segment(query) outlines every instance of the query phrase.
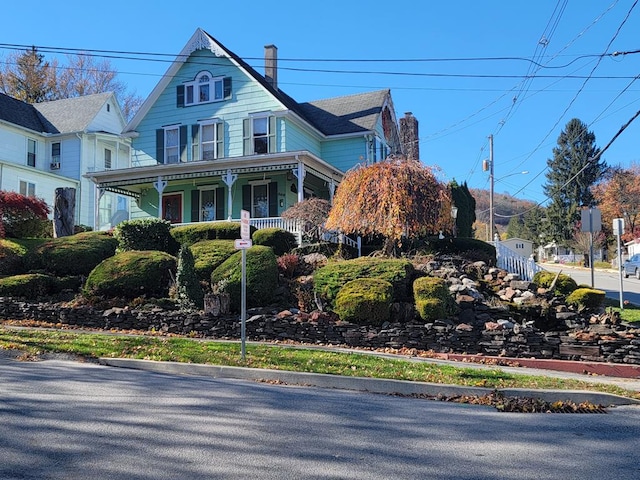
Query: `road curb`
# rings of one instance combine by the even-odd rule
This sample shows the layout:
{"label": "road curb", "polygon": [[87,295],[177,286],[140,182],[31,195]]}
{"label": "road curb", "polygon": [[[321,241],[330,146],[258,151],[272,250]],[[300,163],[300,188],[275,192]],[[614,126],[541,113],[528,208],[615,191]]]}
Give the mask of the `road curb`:
{"label": "road curb", "polygon": [[490,388],[439,384],[410,381],[356,377],[263,369],[169,362],[160,362],[148,360],[109,358],[101,357],[98,362],[103,365],[178,375],[196,375],[214,378],[277,382],[292,385],[309,386],[386,394],[438,396],[482,396],[497,391],[504,395],[539,399],[550,402],[558,401],[580,403],[588,403],[605,406],[638,405],[640,401],[616,395],[598,392],[566,390],[499,389],[495,390]]}

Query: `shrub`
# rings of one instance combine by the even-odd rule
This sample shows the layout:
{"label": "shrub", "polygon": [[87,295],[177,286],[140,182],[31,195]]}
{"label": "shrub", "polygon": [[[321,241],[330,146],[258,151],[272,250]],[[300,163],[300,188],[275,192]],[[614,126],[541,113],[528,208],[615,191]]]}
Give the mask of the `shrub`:
{"label": "shrub", "polygon": [[232,240],[202,240],[190,246],[195,261],[194,266],[197,277],[201,280],[206,281],[210,281],[212,271],[237,251]]}
{"label": "shrub", "polygon": [[454,303],[447,287],[446,281],[442,278],[430,277],[420,277],[413,282],[413,290],[417,312],[423,320],[433,320],[446,317],[454,312]]}
{"label": "shrub", "polygon": [[589,288],[577,288],[568,296],[566,300],[568,304],[575,305],[582,308],[595,309],[599,308],[604,304],[605,296],[605,291]]}
{"label": "shrub", "polygon": [[38,247],[34,253],[36,257],[34,265],[38,265],[41,269],[58,276],[87,275],[103,260],[114,255],[119,242],[106,232],[84,232],[78,234],[49,240]]}
{"label": "shrub", "polygon": [[384,280],[373,278],[360,278],[348,282],[340,289],[336,297],[334,310],[342,320],[363,325],[369,325],[378,326],[389,320],[390,316],[390,309],[393,298],[393,286],[388,282]]}
{"label": "shrub", "polygon": [[[275,254],[270,247],[262,246],[255,246],[246,250],[246,295],[247,307],[256,307],[272,304],[274,292],[278,285],[278,274]],[[241,296],[242,252],[238,252],[230,257],[213,271],[211,277],[211,283],[214,289],[221,293],[225,292],[230,294],[231,308],[238,312],[241,307]]]}
{"label": "shrub", "polygon": [[42,235],[43,222],[50,224],[52,223],[46,219],[51,210],[43,199],[22,195],[16,192],[4,191],[0,191],[0,238],[6,237],[17,238],[37,237]]}
{"label": "shrub", "polygon": [[[205,240],[232,240],[241,238],[240,231],[240,222],[206,222],[189,225],[178,226],[171,229],[171,235],[179,244],[190,246],[198,242]],[[250,234],[256,231],[255,227],[250,226]]]}
{"label": "shrub", "polygon": [[470,238],[458,237],[450,237],[442,239],[435,238],[430,239],[426,248],[426,253],[441,255],[445,254],[454,255],[459,255],[474,261],[483,261],[489,265],[496,265],[496,250],[494,246],[486,242]]}
{"label": "shrub", "polygon": [[15,242],[4,239],[0,239],[0,275],[15,275],[23,272],[24,265],[23,258],[27,254],[27,249]]}
{"label": "shrub", "polygon": [[114,230],[114,236],[118,241],[118,252],[137,250],[143,251],[148,250],[155,250],[165,252],[171,254],[176,254],[180,244],[175,241],[170,232],[172,226],[168,221],[156,218],[147,218],[143,219],[127,220],[118,224]]}
{"label": "shrub", "polygon": [[294,254],[286,254],[277,258],[277,264],[279,272],[287,278],[293,278],[299,263],[299,257]]}
{"label": "shrub", "polygon": [[544,270],[538,272],[534,275],[533,282],[538,286],[546,289],[550,288],[557,274],[558,276],[554,289],[554,295],[566,296],[572,293],[578,286],[574,279],[567,275],[561,273],[558,275],[557,273]]}
{"label": "shrub", "polygon": [[317,270],[314,275],[314,288],[316,293],[325,301],[332,305],[338,292],[346,282],[360,278],[377,278],[388,281],[393,287],[393,301],[408,301],[411,297],[410,287],[414,274],[413,265],[406,259],[390,259],[366,257],[356,259],[335,262],[327,265]]}
{"label": "shrub", "polygon": [[296,238],[294,234],[283,229],[277,228],[264,228],[254,232],[252,236],[253,243],[256,245],[262,245],[271,247],[277,257],[289,252],[297,246]]}
{"label": "shrub", "polygon": [[172,276],[176,270],[176,258],[164,252],[156,251],[129,251],[119,253],[106,259],[93,269],[86,280],[83,292],[88,296],[120,297],[131,299],[145,295],[151,297],[166,297],[172,281]]}
{"label": "shrub", "polygon": [[176,278],[177,299],[180,306],[184,308],[195,308],[200,309],[204,303],[204,295],[196,274],[194,266],[194,257],[188,246],[182,246],[179,251]]}
{"label": "shrub", "polygon": [[7,277],[0,279],[0,296],[19,297],[29,299],[34,299],[41,296],[57,293],[61,290],[60,284],[56,278],[49,275],[37,273],[31,274],[24,274]]}

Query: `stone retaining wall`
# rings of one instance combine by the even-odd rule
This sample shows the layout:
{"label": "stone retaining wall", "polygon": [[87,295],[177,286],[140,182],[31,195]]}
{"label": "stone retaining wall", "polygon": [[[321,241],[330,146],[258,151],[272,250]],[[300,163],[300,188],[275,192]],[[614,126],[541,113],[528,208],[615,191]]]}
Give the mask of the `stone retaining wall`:
{"label": "stone retaining wall", "polygon": [[[246,325],[247,339],[268,341],[287,340],[315,344],[330,344],[377,349],[405,347],[444,353],[484,354],[494,356],[583,360],[619,363],[640,364],[640,330],[621,325],[596,324],[558,331],[542,331],[532,326],[515,325],[508,328],[501,328],[500,324],[487,322],[483,328],[446,320],[439,320],[428,323],[389,323],[380,327],[360,326],[335,320],[330,315],[319,312],[308,314],[285,311],[275,314],[251,310]],[[0,297],[0,320],[33,320],[76,327],[110,330],[138,330],[180,334],[197,334],[204,337],[220,339],[238,339],[240,335],[240,322],[237,316],[216,317],[210,314],[169,311],[158,308],[143,310],[120,308],[101,310],[90,307],[66,307],[50,303],[28,303]],[[488,318],[494,318],[489,310],[483,314]]]}

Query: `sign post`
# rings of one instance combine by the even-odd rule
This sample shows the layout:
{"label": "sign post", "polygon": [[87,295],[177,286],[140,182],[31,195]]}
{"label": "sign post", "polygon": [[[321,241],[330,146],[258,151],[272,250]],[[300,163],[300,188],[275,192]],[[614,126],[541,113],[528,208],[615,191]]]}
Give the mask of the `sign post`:
{"label": "sign post", "polygon": [[589,232],[590,236],[590,246],[589,261],[591,272],[591,287],[594,288],[593,241],[593,233],[601,231],[601,213],[599,209],[590,207],[581,211],[581,232]]}
{"label": "sign post", "polygon": [[624,231],[624,218],[614,218],[613,221],[613,232],[617,239],[618,266],[619,268],[619,295],[620,309],[623,310],[624,308],[623,295],[623,268],[622,261],[621,240],[621,236]]}
{"label": "sign post", "polygon": [[237,239],[233,242],[236,249],[241,249],[242,255],[241,286],[241,358],[243,362],[246,357],[246,273],[246,250],[252,246],[252,242],[250,238],[250,213],[245,210],[241,210],[241,227],[240,231],[241,235],[241,239]]}

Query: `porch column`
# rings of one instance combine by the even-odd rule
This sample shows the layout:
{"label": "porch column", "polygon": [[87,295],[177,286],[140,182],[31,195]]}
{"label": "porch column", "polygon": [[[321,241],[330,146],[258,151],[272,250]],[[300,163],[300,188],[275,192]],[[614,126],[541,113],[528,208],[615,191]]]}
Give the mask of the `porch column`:
{"label": "porch column", "polygon": [[298,167],[292,170],[293,174],[297,178],[298,204],[304,200],[304,179],[306,175],[306,171],[303,162],[298,161]]}
{"label": "porch column", "polygon": [[162,194],[167,185],[166,181],[162,180],[162,177],[159,176],[157,181],[153,183],[154,186],[158,193],[158,218],[162,219],[163,217],[162,206]]}
{"label": "porch column", "polygon": [[329,191],[330,200],[330,204],[333,205],[333,202],[336,188],[336,184],[333,178],[332,178],[328,185]]}
{"label": "porch column", "polygon": [[96,232],[99,228],[99,203],[104,193],[103,189],[97,186],[96,185],[95,194],[94,217],[94,223],[93,228]]}
{"label": "porch column", "polygon": [[232,188],[233,184],[237,181],[238,175],[236,174],[232,174],[230,169],[228,169],[226,174],[222,176],[223,182],[227,185],[228,189],[228,197],[227,201],[228,205],[227,210],[228,208],[228,221],[232,221],[232,206],[233,202],[232,193]]}

